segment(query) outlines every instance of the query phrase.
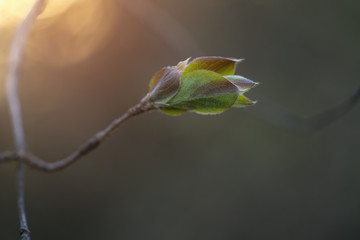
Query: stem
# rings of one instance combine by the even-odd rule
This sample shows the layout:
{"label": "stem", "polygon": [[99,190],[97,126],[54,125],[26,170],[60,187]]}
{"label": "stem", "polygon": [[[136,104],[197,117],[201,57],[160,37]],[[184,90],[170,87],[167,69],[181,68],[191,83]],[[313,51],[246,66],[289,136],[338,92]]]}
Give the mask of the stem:
{"label": "stem", "polygon": [[307,117],[304,117],[292,112],[278,104],[269,99],[257,95],[251,94],[260,101],[254,107],[250,108],[245,108],[244,110],[249,112],[278,127],[283,129],[290,130],[296,133],[303,134],[311,133],[321,129],[327,126],[346,115],[350,111],[356,107],[360,102],[360,87],[354,93],[347,98],[336,105],[328,109],[312,115]]}
{"label": "stem", "polygon": [[18,201],[17,199],[19,215],[20,227],[20,235],[22,240],[30,240],[30,232],[28,227],[25,208],[24,197],[24,176],[25,170],[26,165],[24,164],[24,160],[21,156],[19,159],[18,165],[17,182],[17,187]]}
{"label": "stem", "polygon": [[0,156],[0,163],[10,162],[11,161],[16,160],[16,153],[8,151],[1,153]]}
{"label": "stem", "polygon": [[132,117],[151,110],[156,107],[153,103],[148,103],[145,97],[141,102],[132,108],[131,108],[124,114],[120,117],[116,119],[108,126],[103,130],[99,132],[92,137],[83,144],[74,152],[67,157],[63,159],[59,160],[55,162],[48,162],[30,153],[28,153],[24,156],[24,160],[32,166],[38,169],[49,172],[56,171],[60,170],[69,166],[90,152],[95,149],[108,137],[124,122],[128,119]]}
{"label": "stem", "polygon": [[17,185],[18,193],[18,206],[20,225],[20,235],[22,240],[30,240],[30,232],[28,228],[25,211],[24,200],[24,180],[25,166],[23,157],[26,151],[26,144],[22,120],[20,103],[18,93],[19,71],[20,64],[23,57],[26,39],[32,24],[43,9],[45,1],[43,0],[38,0],[34,5],[26,17],[20,22],[15,31],[13,39],[11,43],[8,64],[8,71],[6,77],[6,91],[13,131],[15,148],[17,153],[18,163]]}
{"label": "stem", "polygon": [[37,169],[50,172],[60,170],[69,166],[90,152],[95,149],[108,137],[117,130],[120,125],[130,118],[137,115],[150,111],[159,107],[157,104],[148,102],[148,94],[140,102],[140,103],[131,108],[124,114],[112,122],[103,130],[99,132],[92,137],[83,144],[74,152],[67,157],[63,159],[59,160],[55,162],[48,162],[34,155],[27,151],[23,153],[11,152],[7,151],[7,152],[0,153],[0,163],[12,161],[21,159],[33,167]]}

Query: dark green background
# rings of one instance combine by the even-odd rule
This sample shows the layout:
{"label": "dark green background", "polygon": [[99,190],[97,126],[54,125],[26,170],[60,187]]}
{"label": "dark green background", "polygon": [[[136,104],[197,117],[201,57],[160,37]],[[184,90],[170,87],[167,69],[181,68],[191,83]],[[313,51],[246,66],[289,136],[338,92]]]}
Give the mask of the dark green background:
{"label": "dark green background", "polygon": [[[204,116],[188,113],[178,117],[169,117],[157,112],[143,115],[129,121],[97,150],[69,168],[57,173],[46,173],[28,169],[26,179],[26,206],[33,239],[80,239],[229,240],[281,240],[299,240],[360,239],[360,108],[358,107],[336,122],[320,130],[302,134],[274,125],[250,112],[235,108],[216,116]],[[20,91],[29,149],[47,159],[57,159],[67,155],[80,144],[125,111],[145,95],[149,79],[161,66],[172,65],[190,56],[215,55],[247,59],[238,66],[237,73],[261,83],[247,95],[258,95],[301,116],[308,116],[333,106],[354,92],[359,85],[360,31],[360,2],[353,0],[334,1],[328,0],[158,0],[153,2],[186,28],[202,50],[189,46],[187,50],[174,49],[144,21],[123,5],[117,6],[121,16],[106,44],[85,61],[71,67],[57,68],[38,61],[31,69],[24,67]],[[0,239],[18,239],[15,179],[16,164],[10,163],[0,166]],[[8,112],[4,100],[0,105],[0,151],[13,148]],[[253,108],[253,112],[263,104],[261,99]]]}

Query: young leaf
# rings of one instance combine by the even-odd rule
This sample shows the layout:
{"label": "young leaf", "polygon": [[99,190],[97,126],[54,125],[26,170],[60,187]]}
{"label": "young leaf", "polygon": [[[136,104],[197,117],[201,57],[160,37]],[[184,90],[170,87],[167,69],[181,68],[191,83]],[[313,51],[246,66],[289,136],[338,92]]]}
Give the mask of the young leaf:
{"label": "young leaf", "polygon": [[181,76],[180,86],[176,95],[168,102],[169,106],[177,109],[188,110],[193,110],[199,113],[208,114],[214,114],[222,112],[233,105],[239,94],[236,86],[217,73],[205,70],[196,70]]}
{"label": "young leaf", "polygon": [[185,68],[181,75],[183,76],[184,75],[190,72],[197,70],[208,70],[213,71],[221,75],[233,75],[235,71],[235,64],[241,61],[241,59],[237,59],[218,57],[199,57],[190,62]]}
{"label": "young leaf", "polygon": [[252,81],[248,79],[238,75],[230,75],[228,76],[224,76],[224,78],[225,78],[231,82],[238,87],[239,91],[244,92],[248,91],[249,90],[258,84],[258,83]]}
{"label": "young leaf", "polygon": [[179,88],[180,74],[176,67],[164,67],[154,75],[150,82],[150,100],[151,102],[162,103],[166,103],[169,99],[175,95]]}
{"label": "young leaf", "polygon": [[168,115],[176,116],[181,114],[187,111],[187,110],[172,108],[174,107],[164,107],[159,109],[164,113]]}
{"label": "young leaf", "polygon": [[242,95],[239,95],[239,96],[235,102],[233,106],[236,107],[245,107],[253,105],[257,102],[255,101],[253,101]]}

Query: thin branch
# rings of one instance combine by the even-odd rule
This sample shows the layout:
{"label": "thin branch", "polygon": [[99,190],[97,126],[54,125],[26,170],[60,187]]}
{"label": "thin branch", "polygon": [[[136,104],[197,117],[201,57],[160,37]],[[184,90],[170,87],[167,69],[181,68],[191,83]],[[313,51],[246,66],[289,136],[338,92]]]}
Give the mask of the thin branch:
{"label": "thin branch", "polygon": [[14,136],[14,143],[18,158],[17,191],[18,189],[18,206],[20,225],[20,235],[22,240],[30,240],[30,232],[27,223],[24,202],[24,177],[25,167],[22,156],[26,153],[26,144],[22,120],[20,103],[18,93],[19,71],[21,61],[23,57],[26,39],[32,25],[36,18],[44,8],[45,0],[38,0],[33,6],[28,14],[20,23],[15,30],[15,32],[11,43],[8,64],[8,71],[6,77],[6,91]]}
{"label": "thin branch", "polygon": [[20,157],[18,162],[17,183],[17,191],[18,199],[17,199],[19,215],[20,227],[19,233],[22,240],[30,240],[30,231],[28,227],[25,208],[24,191],[24,178],[26,167],[24,163],[24,158]]}
{"label": "thin branch", "polygon": [[67,157],[63,159],[59,160],[55,162],[48,162],[28,152],[24,157],[25,161],[32,166],[36,168],[41,170],[50,172],[57,171],[69,166],[90,152],[95,149],[108,137],[124,122],[131,117],[151,110],[155,108],[154,104],[149,103],[144,100],[134,107],[129,109],[127,112],[117,119],[112,122],[108,127],[101,131],[96,134],[82,145],[73,153]]}
{"label": "thin branch", "polygon": [[310,133],[325,127],[329,125],[342,117],[347,113],[353,109],[360,101],[360,88],[358,88],[352,95],[341,102],[335,106],[330,108],[326,110],[313,115],[307,117],[303,117],[285,108],[269,99],[259,96],[252,95],[259,100],[257,104],[251,108],[243,109],[278,127],[286,129],[293,131],[297,133]]}
{"label": "thin branch", "polygon": [[337,120],[343,116],[357,105],[360,101],[360,88],[355,91],[355,93],[345,100],[332,108],[329,109],[314,115],[305,119],[305,129],[306,131],[310,131],[317,130],[326,126]]}
{"label": "thin branch", "polygon": [[5,151],[7,152],[0,153],[0,164],[3,163],[12,161],[16,160],[17,156],[15,152]]}

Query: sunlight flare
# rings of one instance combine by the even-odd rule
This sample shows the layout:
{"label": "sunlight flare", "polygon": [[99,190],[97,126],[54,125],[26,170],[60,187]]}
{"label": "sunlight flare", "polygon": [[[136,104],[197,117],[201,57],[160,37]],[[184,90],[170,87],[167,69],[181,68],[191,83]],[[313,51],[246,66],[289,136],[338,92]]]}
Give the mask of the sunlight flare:
{"label": "sunlight flare", "polygon": [[[116,10],[109,2],[105,2],[101,0],[48,0],[43,12],[39,16],[31,31],[27,42],[26,53],[27,58],[34,64],[41,62],[56,66],[62,66],[71,65],[87,58],[102,46],[109,37],[117,15]],[[0,43],[1,51],[0,62],[2,66],[6,61],[7,52],[14,29],[19,22],[29,11],[35,0],[0,0],[0,28],[1,34]]]}

